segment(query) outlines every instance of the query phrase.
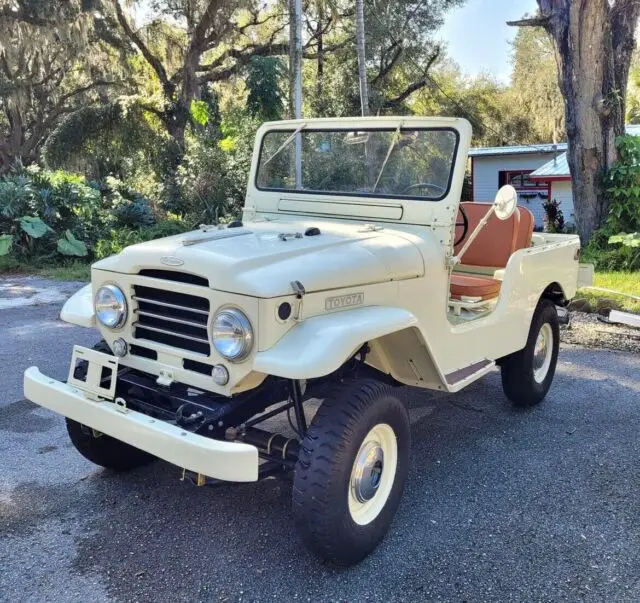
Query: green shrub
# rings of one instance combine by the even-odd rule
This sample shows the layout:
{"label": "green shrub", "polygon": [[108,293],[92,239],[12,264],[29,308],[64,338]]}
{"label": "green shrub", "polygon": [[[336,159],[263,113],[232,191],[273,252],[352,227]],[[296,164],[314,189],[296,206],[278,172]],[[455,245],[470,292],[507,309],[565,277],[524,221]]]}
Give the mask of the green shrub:
{"label": "green shrub", "polygon": [[121,252],[125,247],[139,243],[175,235],[180,234],[189,230],[185,222],[174,220],[163,220],[152,226],[136,230],[129,229],[125,228],[113,229],[102,239],[96,242],[95,249],[95,255],[98,260]]}
{"label": "green shrub", "polygon": [[114,222],[108,226],[135,229],[153,225],[155,221],[150,202],[121,181],[113,177],[108,177],[102,182],[94,185],[100,190],[104,200],[104,205],[111,207],[111,214]]}
{"label": "green shrub", "polygon": [[622,245],[618,249],[621,256],[625,258],[624,270],[640,270],[640,233],[636,232],[635,233],[629,234],[623,233],[610,237],[608,242],[612,245]]}
{"label": "green shrub", "polygon": [[41,261],[51,262],[62,256],[85,257],[90,255],[94,244],[112,231],[120,229],[137,230],[150,227],[156,222],[149,202],[119,180],[110,177],[99,183],[89,183],[81,176],[61,171],[45,171],[33,166],[0,178],[0,255],[12,254],[21,262]]}
{"label": "green shrub", "polygon": [[543,203],[543,208],[545,212],[544,227],[544,231],[548,233],[560,233],[564,232],[565,226],[565,221],[563,213],[560,207],[560,203],[555,199],[549,199]]}
{"label": "green shrub", "polygon": [[616,146],[618,153],[618,160],[612,166],[607,176],[607,190],[611,197],[611,205],[605,229],[606,233],[610,236],[623,232],[635,232],[640,231],[640,137],[628,135],[616,138]]}
{"label": "green shrub", "polygon": [[236,109],[228,114],[219,128],[209,125],[204,130],[195,132],[188,137],[187,152],[178,169],[177,178],[178,188],[176,198],[165,202],[164,208],[181,216],[192,224],[225,222],[237,218],[240,214],[246,192],[247,181],[250,169],[255,135],[261,121],[243,109]]}
{"label": "green shrub", "polygon": [[[76,176],[55,172],[46,174],[34,169],[8,175],[0,180],[0,233],[2,240],[0,247],[0,254],[12,253],[21,259],[49,259],[59,253],[64,254],[69,248],[62,241],[70,242],[73,236],[75,255],[87,254],[86,246],[75,238],[85,239],[97,223],[93,217],[100,206],[100,194]],[[61,237],[55,233],[64,233]]]}
{"label": "green shrub", "polygon": [[601,229],[595,233],[591,241],[582,251],[581,258],[583,262],[593,263],[597,271],[627,271],[640,270],[640,250],[631,247],[608,244],[609,237],[604,238],[605,242],[603,244],[603,233]]}

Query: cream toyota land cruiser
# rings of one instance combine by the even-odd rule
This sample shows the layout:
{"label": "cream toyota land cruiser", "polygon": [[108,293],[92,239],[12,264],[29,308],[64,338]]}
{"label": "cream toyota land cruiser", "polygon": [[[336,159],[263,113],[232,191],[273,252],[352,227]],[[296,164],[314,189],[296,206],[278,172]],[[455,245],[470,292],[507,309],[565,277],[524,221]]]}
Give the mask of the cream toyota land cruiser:
{"label": "cream toyota land cruiser", "polygon": [[[569,235],[533,234],[533,215],[517,205],[517,193],[507,185],[492,203],[460,203],[472,127],[462,118],[401,118],[321,119],[264,124],[258,131],[242,220],[223,226],[201,226],[198,231],[133,246],[92,266],[92,283],[68,300],[60,317],[69,323],[99,329],[103,341],[92,350],[75,346],[67,383],[54,380],[29,367],[24,376],[25,397],[66,417],[69,436],[80,453],[96,464],[122,471],[161,458],[182,468],[198,485],[214,480],[253,482],[283,471],[293,471],[292,512],[305,543],[320,556],[346,566],[360,560],[375,548],[388,530],[400,500],[409,468],[410,426],[407,410],[393,388],[404,385],[455,393],[499,367],[506,397],[519,407],[537,404],[545,397],[554,376],[559,346],[558,309],[574,296],[577,287],[579,238]],[[280,413],[292,413],[295,438],[266,430],[263,422]],[[307,400],[323,400],[312,419]]]}

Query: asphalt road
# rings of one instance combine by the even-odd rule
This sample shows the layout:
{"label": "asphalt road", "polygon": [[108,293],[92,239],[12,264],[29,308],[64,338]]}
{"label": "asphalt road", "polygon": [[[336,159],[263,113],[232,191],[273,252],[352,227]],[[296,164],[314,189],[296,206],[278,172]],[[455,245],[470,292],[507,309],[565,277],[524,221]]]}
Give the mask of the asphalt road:
{"label": "asphalt road", "polygon": [[[408,389],[400,391],[412,410],[413,464],[404,498],[389,535],[377,551],[357,567],[342,570],[316,560],[299,542],[290,518],[290,484],[286,479],[236,486],[197,488],[179,481],[179,470],[162,462],[124,475],[97,468],[81,458],[68,442],[62,419],[22,399],[22,370],[34,364],[53,377],[65,378],[72,344],[93,344],[97,334],[56,321],[60,304],[55,295],[35,305],[0,306],[0,523],[0,601],[69,602],[81,601],[461,601],[640,601],[640,525],[638,512],[640,483],[640,358],[630,354],[564,347],[555,383],[545,404],[527,412],[512,410],[502,394],[498,372],[454,397]],[[20,287],[3,295],[21,297]]]}

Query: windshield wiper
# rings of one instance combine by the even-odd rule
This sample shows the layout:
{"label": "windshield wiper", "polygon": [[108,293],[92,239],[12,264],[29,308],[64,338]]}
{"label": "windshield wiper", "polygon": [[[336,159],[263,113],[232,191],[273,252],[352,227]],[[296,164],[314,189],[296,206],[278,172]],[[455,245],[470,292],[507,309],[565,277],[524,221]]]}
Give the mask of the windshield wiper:
{"label": "windshield wiper", "polygon": [[280,146],[263,164],[263,167],[267,165],[288,146],[301,131],[305,128],[307,124],[303,122],[300,127],[291,134]]}
{"label": "windshield wiper", "polygon": [[387,153],[380,170],[373,188],[371,193],[375,193],[381,177],[385,168],[390,157],[392,152],[400,138],[400,134],[402,126],[402,122],[400,122],[395,132],[394,133],[393,138],[389,147]]}

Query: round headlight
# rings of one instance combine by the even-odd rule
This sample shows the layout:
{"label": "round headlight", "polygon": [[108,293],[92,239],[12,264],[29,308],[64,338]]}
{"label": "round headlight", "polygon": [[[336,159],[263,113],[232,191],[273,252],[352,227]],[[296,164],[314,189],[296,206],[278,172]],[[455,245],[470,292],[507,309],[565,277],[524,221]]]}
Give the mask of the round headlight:
{"label": "round headlight", "polygon": [[216,350],[226,359],[232,361],[239,361],[245,358],[250,353],[253,343],[253,332],[249,320],[240,310],[233,308],[229,308],[221,311],[215,316],[213,324],[212,333],[213,343]]}
{"label": "round headlight", "polygon": [[95,310],[98,321],[103,325],[111,329],[120,327],[125,322],[127,315],[127,305],[124,293],[116,285],[107,285],[100,288],[97,292],[95,298]]}

